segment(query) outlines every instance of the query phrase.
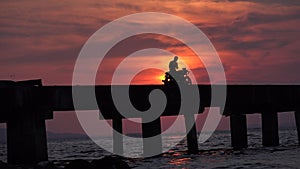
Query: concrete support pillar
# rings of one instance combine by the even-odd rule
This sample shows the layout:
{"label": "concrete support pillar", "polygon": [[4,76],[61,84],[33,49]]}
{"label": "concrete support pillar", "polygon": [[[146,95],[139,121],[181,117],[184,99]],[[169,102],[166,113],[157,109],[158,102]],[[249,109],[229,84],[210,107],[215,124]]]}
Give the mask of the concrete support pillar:
{"label": "concrete support pillar", "polygon": [[160,118],[157,119],[149,123],[142,123],[142,127],[143,145],[143,150],[144,156],[152,156],[157,155],[162,153],[162,139],[160,133],[161,135],[161,123]]}
{"label": "concrete support pillar", "polygon": [[278,117],[277,112],[264,112],[266,113],[262,113],[262,132],[263,142],[263,146],[278,146],[279,144],[278,124]]}
{"label": "concrete support pillar", "polygon": [[39,117],[38,112],[23,112],[21,116],[17,116],[13,119],[10,119],[7,123],[7,145],[8,163],[15,164],[32,164],[36,163],[40,161],[48,161],[47,148],[46,131],[45,124],[45,120]]}
{"label": "concrete support pillar", "polygon": [[33,164],[42,161],[48,161],[47,146],[46,133],[45,120],[43,112],[40,112],[38,108],[36,92],[33,93],[34,87],[21,87],[19,88],[15,88],[15,95],[16,99],[14,108],[14,112],[8,117],[7,126],[7,140],[8,158],[8,162],[12,164]]}
{"label": "concrete support pillar", "polygon": [[196,129],[194,116],[193,114],[191,115],[185,115],[185,123],[187,135],[187,142],[188,148],[188,152],[193,154],[198,153],[198,146],[197,131]]}
{"label": "concrete support pillar", "polygon": [[246,115],[240,114],[241,115],[237,115],[233,114],[234,115],[230,115],[230,121],[231,139],[231,143],[233,148],[235,149],[239,149],[246,148],[248,147],[247,132],[247,124]]}
{"label": "concrete support pillar", "polygon": [[297,130],[298,138],[298,143],[300,146],[300,110],[296,111],[295,111],[294,115],[295,113],[295,118]]}
{"label": "concrete support pillar", "polygon": [[123,154],[124,149],[123,148],[123,136],[122,132],[123,134],[122,118],[116,118],[112,120],[113,130],[114,128],[113,133],[113,151],[114,153],[119,155]]}

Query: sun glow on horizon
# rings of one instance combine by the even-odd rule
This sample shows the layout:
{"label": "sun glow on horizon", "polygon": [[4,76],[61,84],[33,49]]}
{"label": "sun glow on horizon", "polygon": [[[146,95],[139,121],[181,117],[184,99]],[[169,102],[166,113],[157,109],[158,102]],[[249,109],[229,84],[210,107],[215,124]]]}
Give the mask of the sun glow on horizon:
{"label": "sun glow on horizon", "polygon": [[162,75],[158,76],[158,78],[160,81],[161,84],[163,82],[161,81],[165,79],[165,74],[160,74]]}

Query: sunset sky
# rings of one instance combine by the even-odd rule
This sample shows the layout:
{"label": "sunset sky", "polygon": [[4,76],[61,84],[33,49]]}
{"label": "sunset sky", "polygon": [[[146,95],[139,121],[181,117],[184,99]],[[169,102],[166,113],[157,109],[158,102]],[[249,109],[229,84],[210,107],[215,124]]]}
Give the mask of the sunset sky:
{"label": "sunset sky", "polygon": [[[291,84],[300,83],[300,60],[299,56],[300,50],[300,1],[296,0],[216,0],[208,1],[178,0],[170,1],[156,0],[142,1],[136,0],[122,1],[118,0],[114,1],[107,0],[93,1],[75,0],[71,1],[61,0],[42,1],[32,0],[21,1],[15,0],[0,1],[0,49],[1,53],[0,62],[0,79],[7,80],[42,79],[44,85],[71,85],[74,65],[81,49],[84,44],[93,33],[106,24],[123,16],[140,12],[163,12],[181,17],[192,23],[204,32],[217,50],[225,70],[227,83],[234,84],[240,83],[247,84],[275,84],[282,83]],[[166,50],[180,56],[180,67],[184,63],[191,69],[198,83],[209,83],[206,70],[201,61],[194,59],[195,55],[189,48],[177,40],[166,36],[153,34],[146,34],[131,37],[120,42],[107,54],[98,71],[96,84],[109,84],[115,68],[121,62],[123,58],[139,50],[150,48],[158,48]],[[164,71],[153,69],[141,73],[132,82],[136,84],[159,84]],[[154,54],[144,56],[134,55],[136,63],[130,65],[125,69],[129,70],[137,63],[147,65],[146,59],[158,56]],[[160,61],[155,63],[166,71],[168,62],[174,57],[170,56],[160,56]],[[65,115],[63,119],[71,115]]]}

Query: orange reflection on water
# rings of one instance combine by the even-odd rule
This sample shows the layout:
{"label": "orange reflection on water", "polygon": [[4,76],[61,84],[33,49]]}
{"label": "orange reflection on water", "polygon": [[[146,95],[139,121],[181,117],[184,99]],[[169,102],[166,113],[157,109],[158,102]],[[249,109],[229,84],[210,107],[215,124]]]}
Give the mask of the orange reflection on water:
{"label": "orange reflection on water", "polygon": [[168,164],[179,166],[186,164],[188,164],[190,162],[191,158],[175,158],[177,159],[173,159],[167,163],[170,163]]}

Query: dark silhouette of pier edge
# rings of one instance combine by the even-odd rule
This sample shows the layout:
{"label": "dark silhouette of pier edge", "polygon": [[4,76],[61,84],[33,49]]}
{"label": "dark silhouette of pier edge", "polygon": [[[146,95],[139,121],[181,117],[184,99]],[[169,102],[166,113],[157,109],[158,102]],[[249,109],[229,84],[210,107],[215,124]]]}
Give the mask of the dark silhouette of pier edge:
{"label": "dark silhouette of pier edge", "polygon": [[[42,161],[48,160],[45,120],[49,119],[53,119],[53,112],[74,110],[72,95],[72,86],[42,86],[42,80],[15,81],[0,81],[0,123],[7,123],[7,136],[8,162],[12,164],[33,164]],[[210,105],[211,97],[211,85],[197,85],[200,93],[200,99],[201,101],[198,113],[202,113],[205,107],[217,107],[224,106],[224,111],[223,115],[230,116],[231,139],[232,147],[235,149],[247,148],[248,144],[247,137],[247,129],[246,114],[260,113],[262,118],[262,138],[264,146],[279,146],[278,121],[277,112],[294,111],[298,134],[298,138],[300,141],[300,85],[227,85],[227,97],[225,105]],[[137,109],[145,109],[149,106],[147,101],[149,93],[154,89],[159,89],[163,90],[168,99],[165,111],[160,116],[172,116],[177,114],[180,103],[180,94],[174,91],[173,87],[162,85],[132,85],[130,88],[130,97],[133,104]],[[104,118],[113,120],[113,128],[122,134],[122,116],[114,106],[111,94],[111,86],[107,85],[105,86],[96,86],[95,89],[97,100],[100,104],[99,107]],[[161,124],[159,118],[151,123],[142,123],[142,134],[144,138],[157,135],[161,133]],[[197,133],[195,125],[193,125],[187,135],[188,152],[193,153],[198,153]],[[113,134],[114,144],[114,152],[123,153],[123,138],[116,134]],[[80,110],[94,110],[99,108],[88,105],[80,105]],[[194,119],[190,115],[186,114],[185,119],[186,126],[191,125]],[[144,152],[150,151],[149,147],[154,146],[146,142],[144,144]],[[159,147],[156,151],[161,151],[161,139],[154,145]],[[92,86],[76,86],[84,90]],[[214,85],[215,88],[224,87],[220,85]],[[125,87],[120,84],[120,88]]]}

